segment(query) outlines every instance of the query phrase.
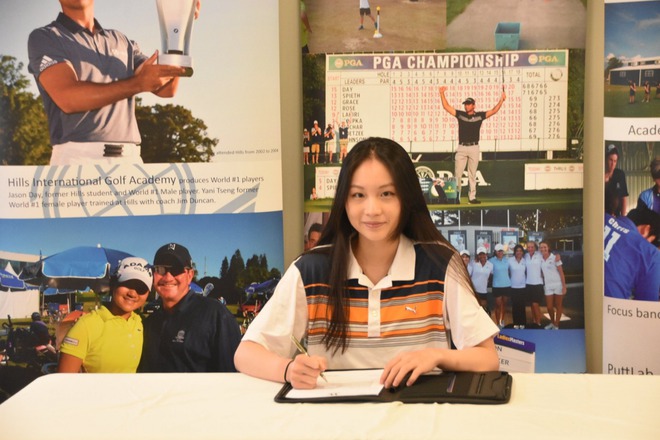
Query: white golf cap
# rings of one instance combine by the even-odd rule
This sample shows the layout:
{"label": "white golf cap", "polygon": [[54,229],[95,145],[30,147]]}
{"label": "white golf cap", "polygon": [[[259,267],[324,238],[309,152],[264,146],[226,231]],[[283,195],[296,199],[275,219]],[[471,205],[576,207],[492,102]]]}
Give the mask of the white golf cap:
{"label": "white golf cap", "polygon": [[133,280],[137,280],[141,282],[145,285],[147,291],[151,289],[153,281],[153,274],[150,266],[146,260],[136,257],[127,257],[120,262],[117,268],[116,275],[117,283],[121,284]]}

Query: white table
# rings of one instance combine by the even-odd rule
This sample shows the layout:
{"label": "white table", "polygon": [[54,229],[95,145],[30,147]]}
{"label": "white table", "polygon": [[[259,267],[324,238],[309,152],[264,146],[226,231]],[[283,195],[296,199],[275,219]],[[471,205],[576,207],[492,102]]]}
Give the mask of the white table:
{"label": "white table", "polygon": [[277,404],[273,399],[281,385],[238,374],[51,374],[35,381],[0,406],[0,437],[7,440],[42,439],[91,440],[116,439],[287,439],[471,439],[660,439],[660,377],[638,376],[531,374],[515,374],[511,401],[504,405],[402,404]]}

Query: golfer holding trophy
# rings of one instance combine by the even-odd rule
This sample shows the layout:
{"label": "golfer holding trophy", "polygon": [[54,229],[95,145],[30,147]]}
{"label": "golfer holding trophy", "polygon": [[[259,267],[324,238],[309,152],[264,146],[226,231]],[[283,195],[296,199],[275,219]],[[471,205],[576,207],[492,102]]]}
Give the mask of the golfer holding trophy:
{"label": "golfer holding trophy", "polygon": [[198,17],[201,0],[156,0],[161,33],[162,51],[158,57],[158,64],[179,66],[185,68],[185,72],[182,76],[192,76],[193,72],[192,58],[190,55],[190,44],[194,19]]}

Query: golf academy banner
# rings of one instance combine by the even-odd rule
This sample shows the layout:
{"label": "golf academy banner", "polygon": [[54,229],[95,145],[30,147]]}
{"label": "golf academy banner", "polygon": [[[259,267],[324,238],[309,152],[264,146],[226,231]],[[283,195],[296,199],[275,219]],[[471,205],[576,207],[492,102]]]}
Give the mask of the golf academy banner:
{"label": "golf academy banner", "polygon": [[[660,38],[660,26],[648,19],[660,15],[660,1],[616,1],[607,0],[605,4],[604,103],[605,213],[603,238],[604,256],[603,339],[603,372],[610,374],[660,374],[660,351],[657,340],[660,330],[660,197],[660,67],[660,46],[646,44]],[[649,336],[650,340],[643,343],[635,343],[642,335]]]}
{"label": "golf academy banner", "polygon": [[[415,166],[430,214],[439,231],[460,251],[469,252],[468,265],[477,265],[477,251],[484,250],[486,259],[495,259],[495,249],[503,248],[505,260],[517,261],[525,269],[525,258],[561,261],[563,282],[560,295],[544,289],[541,269],[529,266],[531,290],[525,286],[494,299],[490,283],[484,306],[501,331],[496,341],[502,370],[532,372],[585,372],[584,297],[582,239],[582,143],[586,9],[583,2],[574,2],[559,12],[555,3],[488,1],[470,1],[464,11],[455,13],[442,2],[402,2],[395,0],[360,2],[329,2],[306,0],[300,2],[303,64],[303,101],[304,233],[306,248],[314,246],[329,215],[343,158],[357,142],[371,136],[391,138],[406,148]],[[458,123],[451,111],[463,111],[467,103],[487,115],[480,127],[478,142],[461,140]],[[478,149],[475,171],[457,166],[456,153],[466,148]],[[516,255],[517,244],[525,250]]]}
{"label": "golf academy banner", "polygon": [[[178,243],[189,249],[196,275],[189,289],[225,302],[233,313],[249,285],[278,278],[284,267],[283,248],[278,3],[250,0],[236,3],[189,0],[137,2],[128,0],[94,2],[94,22],[88,29],[65,13],[67,6],[56,1],[27,0],[0,4],[0,31],[3,43],[0,52],[0,241],[0,268],[10,267],[27,286],[41,293],[32,310],[12,319],[29,319],[31,311],[50,316],[53,327],[76,306],[86,312],[107,300],[109,276],[117,267],[116,255],[137,256],[152,264],[156,250],[168,243]],[[61,262],[58,273],[47,272],[49,257],[57,255]],[[71,38],[58,40],[63,33]],[[251,270],[258,260],[259,270]],[[76,89],[83,82],[87,89]]]}
{"label": "golf academy banner", "polygon": [[[258,156],[245,171],[237,171],[237,162],[204,164],[136,164],[128,166],[97,167],[5,167],[2,178],[6,189],[0,196],[4,218],[52,218],[138,215],[238,213],[272,211],[281,210],[281,195],[277,173],[272,170],[272,162],[278,160],[279,153]],[[279,146],[273,149],[279,152]]]}

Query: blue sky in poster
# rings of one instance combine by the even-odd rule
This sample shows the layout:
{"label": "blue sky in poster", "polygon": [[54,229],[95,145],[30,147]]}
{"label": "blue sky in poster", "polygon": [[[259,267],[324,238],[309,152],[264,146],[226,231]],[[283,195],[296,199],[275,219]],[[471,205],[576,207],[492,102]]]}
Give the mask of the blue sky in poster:
{"label": "blue sky in poster", "polygon": [[[242,0],[239,8],[234,2],[202,0],[201,17],[194,23],[191,48],[195,72],[192,78],[182,78],[176,98],[165,100],[146,93],[139,95],[146,105],[163,104],[176,104],[190,109],[195,117],[202,119],[208,127],[208,136],[219,139],[218,148],[231,149],[269,145],[279,138],[280,127],[279,108],[279,69],[278,3],[255,0]],[[61,9],[58,0],[1,0],[0,5],[0,28],[5,37],[0,40],[0,55],[12,55],[25,65],[23,73],[31,79],[33,94],[39,95],[34,80],[27,72],[27,40],[30,32],[53,21]],[[95,0],[95,15],[103,27],[119,30],[138,43],[143,52],[150,55],[161,46],[156,0]],[[257,120],[260,130],[253,130]],[[241,105],[246,102],[260,105]]]}
{"label": "blue sky in poster", "polygon": [[660,57],[660,1],[642,1],[640,2],[614,3],[605,3],[605,62],[613,56],[623,61],[637,58]]}
{"label": "blue sky in poster", "polygon": [[102,246],[127,252],[151,261],[156,250],[167,242],[177,242],[188,248],[201,276],[218,276],[222,259],[231,257],[238,248],[245,261],[255,254],[267,256],[269,266],[283,271],[283,259],[282,216],[280,211],[256,214],[181,215],[109,217],[0,220],[0,231],[3,251],[47,256],[76,246]]}

